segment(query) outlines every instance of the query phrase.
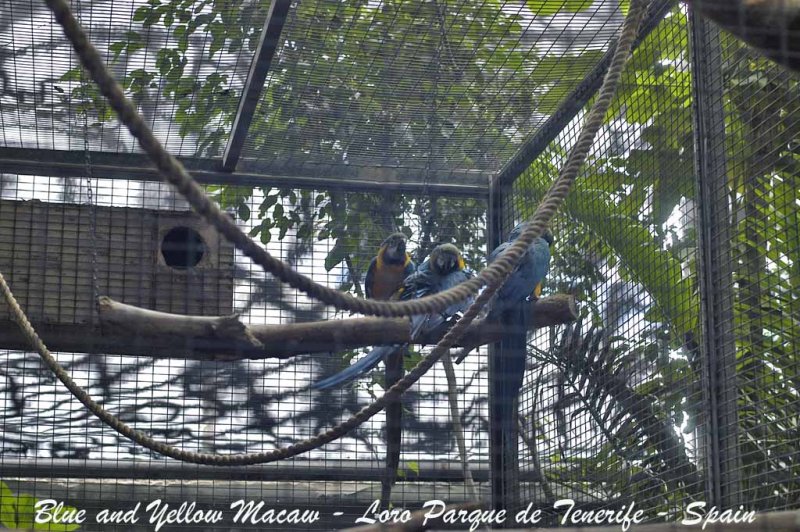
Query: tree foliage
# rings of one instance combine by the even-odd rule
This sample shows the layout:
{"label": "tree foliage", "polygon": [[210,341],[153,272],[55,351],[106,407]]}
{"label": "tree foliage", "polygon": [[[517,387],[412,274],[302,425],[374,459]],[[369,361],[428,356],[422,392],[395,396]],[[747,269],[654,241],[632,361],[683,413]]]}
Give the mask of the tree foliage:
{"label": "tree foliage", "polygon": [[[617,269],[623,280],[640,286],[651,300],[643,314],[632,314],[633,323],[610,333],[626,335],[614,364],[650,361],[638,378],[645,380],[633,391],[655,395],[660,417],[670,419],[689,434],[695,429],[702,404],[702,363],[697,356],[701,336],[694,213],[695,188],[691,80],[687,21],[684,12],[676,10],[648,37],[634,55],[608,117],[608,127],[560,216],[561,230],[581,232],[581,241],[592,245],[582,274],[597,280],[596,263]],[[738,435],[742,500],[754,508],[780,508],[793,504],[791,494],[797,491],[797,455],[791,449],[800,432],[800,401],[796,357],[799,328],[797,319],[800,254],[797,225],[800,208],[798,153],[800,134],[798,80],[727,35],[722,38],[726,138],[706,140],[726,151],[730,214],[732,283],[723,288],[733,290],[737,380],[723,384],[738,391]],[[521,212],[536,204],[564,159],[563,139],[542,155],[517,184],[515,200]],[[587,385],[598,371],[585,371],[579,384],[566,391],[552,414],[555,425],[575,414],[576,401],[584,401],[582,410],[594,414],[583,421],[602,433],[601,403]],[[657,455],[642,439],[637,462],[630,462],[629,447],[608,436],[597,460],[589,460],[590,468],[608,467],[608,459],[638,477],[648,452]],[[606,300],[606,305],[593,305],[595,321],[603,320],[615,295],[605,282],[582,284],[590,299]],[[586,474],[587,460],[580,455],[564,459],[550,476],[560,479],[580,463],[578,478]],[[629,477],[605,482],[610,496],[623,496]],[[564,368],[554,386],[565,391],[572,374]],[[663,469],[647,467],[647,475],[668,483]],[[565,289],[575,287],[557,274],[552,277]],[[680,212],[687,218],[678,224],[667,222]],[[628,312],[637,312],[637,301],[628,301]],[[599,354],[587,349],[587,361]]]}

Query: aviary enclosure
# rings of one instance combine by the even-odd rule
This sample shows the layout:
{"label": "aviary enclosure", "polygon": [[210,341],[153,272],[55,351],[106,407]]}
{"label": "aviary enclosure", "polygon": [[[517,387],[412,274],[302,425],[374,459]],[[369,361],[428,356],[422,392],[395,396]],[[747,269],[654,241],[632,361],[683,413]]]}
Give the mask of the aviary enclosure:
{"label": "aviary enclosure", "polygon": [[[643,521],[679,523],[692,502],[757,516],[800,507],[800,90],[798,84],[800,8],[796,2],[538,1],[111,0],[59,2],[4,0],[0,10],[0,272],[54,358],[99,407],[152,441],[144,446],[95,417],[56,377],[26,337],[11,306],[0,304],[0,525],[27,529],[52,501],[50,530],[343,529],[388,508],[396,519],[435,500],[463,509],[508,509],[507,527],[577,525],[566,513],[639,510]],[[531,218],[573,150],[613,66],[625,19],[634,48],[572,189],[553,220],[550,268],[539,297],[532,297],[524,375],[511,431],[494,430],[496,351],[507,330],[480,314],[462,338],[389,408],[321,446],[275,460],[275,453],[329,430],[381,397],[397,376],[382,366],[342,387],[321,391],[309,387],[360,359],[375,344],[409,342],[407,314],[365,316],[282,283],[222,234],[218,224],[238,227],[267,252],[327,288],[362,299],[368,289],[365,274],[383,239],[399,230],[418,265],[441,243],[454,243],[475,273],[516,224]],[[168,185],[80,60],[61,27],[67,6],[145,124],[223,210],[217,223],[192,211],[184,196]],[[457,316],[412,343],[401,361],[408,372],[428,354]],[[541,509],[538,521],[514,521],[525,510]],[[437,522],[428,525],[470,528],[472,521]],[[499,448],[509,444],[516,454],[497,460]],[[385,461],[399,451],[396,473]],[[621,525],[610,516],[596,524]]]}

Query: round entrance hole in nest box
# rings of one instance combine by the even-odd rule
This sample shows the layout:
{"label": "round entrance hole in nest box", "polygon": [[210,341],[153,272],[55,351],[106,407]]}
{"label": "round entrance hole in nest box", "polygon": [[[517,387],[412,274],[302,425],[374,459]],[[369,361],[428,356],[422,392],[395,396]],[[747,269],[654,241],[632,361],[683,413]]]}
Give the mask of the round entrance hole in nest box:
{"label": "round entrance hole in nest box", "polygon": [[192,268],[199,264],[207,250],[204,241],[198,232],[191,228],[183,226],[178,226],[169,230],[164,236],[161,243],[161,252],[164,260],[167,266],[177,269],[184,270]]}

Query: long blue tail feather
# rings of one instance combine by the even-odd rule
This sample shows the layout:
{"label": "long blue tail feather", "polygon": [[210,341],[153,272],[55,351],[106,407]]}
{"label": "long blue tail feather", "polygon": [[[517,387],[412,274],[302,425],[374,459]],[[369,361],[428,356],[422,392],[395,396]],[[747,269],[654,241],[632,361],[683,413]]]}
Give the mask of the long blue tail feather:
{"label": "long blue tail feather", "polygon": [[363,375],[378,365],[382,360],[393,352],[403,347],[402,343],[393,345],[379,346],[373,349],[364,357],[340,372],[336,374],[321,380],[311,385],[311,389],[318,390],[324,390],[339,387]]}
{"label": "long blue tail feather", "polygon": [[[493,471],[502,471],[513,480],[517,477],[518,445],[518,429],[517,425],[519,392],[523,383],[527,356],[527,325],[531,306],[526,300],[510,308],[506,309],[493,318],[503,321],[506,326],[512,329],[502,339],[493,351],[492,388],[493,396],[491,418],[491,429],[493,441],[502,443],[491,458]],[[509,494],[499,494],[506,501]]]}
{"label": "long blue tail feather", "polygon": [[[389,508],[392,488],[397,478],[401,451],[403,406],[401,397],[388,402],[385,408],[386,430],[386,458],[384,476],[382,480],[381,497],[381,506],[384,510]],[[387,390],[402,378],[404,374],[403,364],[408,351],[407,345],[406,348],[397,350],[385,359],[385,389]]]}

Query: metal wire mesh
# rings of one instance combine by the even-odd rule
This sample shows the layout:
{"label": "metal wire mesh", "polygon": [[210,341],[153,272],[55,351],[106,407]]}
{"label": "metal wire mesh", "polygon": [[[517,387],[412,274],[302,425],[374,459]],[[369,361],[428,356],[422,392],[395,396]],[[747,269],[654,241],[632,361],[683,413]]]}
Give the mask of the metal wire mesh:
{"label": "metal wire mesh", "polygon": [[[184,314],[219,315],[236,311],[248,325],[291,323],[347,318],[273,281],[200,224],[173,192],[160,184],[131,181],[92,180],[94,204],[87,204],[87,181],[6,175],[0,202],[2,225],[0,268],[17,288],[17,297],[56,349],[71,336],[83,336],[83,349],[95,354],[58,352],[59,362],[108,409],[146,433],[186,449],[219,453],[256,452],[308,438],[361,408],[382,389],[382,371],[338,391],[308,392],[306,385],[340,369],[362,350],[296,356],[289,359],[222,361],[180,359],[141,342],[146,333],[132,331],[128,345],[118,345],[108,354],[90,338],[99,332],[91,301],[95,291],[134,305]],[[326,522],[352,522],[378,495],[383,466],[383,416],[379,416],[352,435],[307,455],[272,466],[230,470],[178,465],[133,445],[90,416],[51,375],[43,375],[36,355],[20,350],[4,351],[2,463],[10,485],[41,499],[65,496],[61,483],[24,481],[29,476],[62,478],[88,491],[101,485],[108,489],[99,499],[68,489],[66,500],[94,514],[132,498],[121,493],[130,489],[134,500],[186,500],[187,492],[134,481],[137,477],[182,479],[188,490],[198,490],[200,501],[215,508],[240,498],[267,501],[287,499],[287,507],[325,508]],[[484,253],[485,202],[479,200],[294,190],[279,201],[275,189],[238,190],[209,188],[249,230],[296,268],[333,287],[362,294],[365,269],[386,234],[403,227],[411,231],[410,250],[420,261],[437,242],[448,241],[460,244],[471,267],[478,267]],[[440,365],[404,398],[404,432],[400,478],[394,494],[396,504],[414,506],[431,499],[466,500],[451,427],[446,382]],[[485,376],[469,376],[485,364],[480,353],[457,370],[462,391],[459,401],[468,444],[485,482]],[[193,266],[169,263],[169,234],[176,227],[197,227],[206,256]],[[90,257],[97,254],[97,287],[91,279]],[[6,320],[1,336],[7,345],[15,332]],[[91,216],[97,216],[97,241],[87,233]],[[347,219],[331,217],[331,208],[348,212]],[[203,352],[203,345],[193,345],[189,352]],[[319,239],[319,230],[327,230],[330,237]],[[181,258],[193,257],[190,245]],[[124,356],[139,351],[147,357]],[[347,514],[333,517],[332,508]],[[40,243],[45,251],[29,251]]]}
{"label": "metal wire mesh", "polygon": [[[229,130],[221,117],[234,114],[237,103],[237,92],[241,90],[259,33],[266,12],[257,5],[232,4],[215,6],[215,15],[239,23],[239,40],[221,50],[213,32],[219,30],[212,25],[199,24],[195,31],[186,31],[195,15],[190,7],[175,3],[75,2],[72,7],[93,41],[157,135],[173,154],[197,155],[210,141],[218,150],[223,134]],[[65,150],[83,150],[83,112],[89,112],[92,131],[90,149],[111,152],[139,151],[135,141],[112,117],[113,113],[95,87],[84,78],[63,33],[53,23],[50,11],[44,3],[9,0],[0,4],[0,37],[4,42],[2,62],[3,97],[0,106],[0,131],[3,147],[26,147]],[[178,124],[177,117],[198,121],[206,126],[204,138]],[[176,50],[190,51],[181,60],[177,60]],[[189,79],[196,79],[199,86],[187,85]],[[149,5],[157,12],[158,20],[152,20],[157,14],[146,10]]]}
{"label": "metal wire mesh", "polygon": [[[540,18],[521,3],[461,2],[332,4],[303,2],[290,15],[286,29],[288,41],[279,54],[279,67],[270,75],[257,113],[282,120],[267,120],[250,131],[245,152],[276,171],[303,166],[330,172],[354,171],[364,165],[443,173],[452,176],[478,171],[495,172],[516,151],[525,132],[535,130],[603,55],[622,20],[615,2],[598,2],[587,11]],[[389,30],[403,40],[400,45],[386,35]]]}
{"label": "metal wire mesh", "polygon": [[[798,156],[798,78],[678,4],[658,23],[664,3],[656,3],[633,58],[582,175],[553,226],[556,240],[544,294],[571,293],[580,301],[580,321],[531,333],[519,414],[518,498],[503,501],[512,515],[529,504],[547,510],[545,524],[563,523],[552,503],[568,497],[584,510],[635,505],[650,520],[679,520],[690,500],[761,511],[798,506],[798,266],[800,259]],[[410,234],[411,252],[419,263],[438,242],[455,242],[475,270],[484,265],[488,234],[497,242],[533,211],[577,139],[586,101],[627,6],[615,1],[571,2],[293,2],[246,136],[232,127],[266,20],[268,2],[150,2],[73,2],[73,8],[147,120],[171,152],[187,156],[192,170],[221,172],[222,157],[232,142],[242,142],[241,182],[229,179],[206,188],[247,232],[295,268],[328,286],[362,295],[366,266],[383,238],[400,227]],[[346,366],[365,350],[311,353],[266,360],[215,360],[235,350],[194,343],[149,343],[149,330],[113,336],[100,328],[96,295],[155,310],[209,316],[237,313],[250,326],[349,319],[268,278],[200,221],[169,188],[126,171],[114,154],[138,151],[73,59],[44,6],[10,0],[0,3],[0,84],[0,206],[0,269],[67,369],[109,409],[139,429],[185,449],[224,453],[256,452],[299,441],[350,416],[383,390],[381,371],[336,392],[307,392],[305,386]],[[321,528],[348,525],[378,497],[385,450],[384,416],[311,454],[263,467],[222,469],[173,463],[133,445],[90,418],[26,349],[3,306],[0,310],[3,490],[66,501],[95,515],[103,508],[128,509],[128,501],[195,502],[218,510],[241,498],[321,511]],[[439,365],[405,396],[400,476],[393,501],[413,509],[428,500],[467,501],[447,400],[444,373]],[[469,460],[482,497],[489,497],[489,464],[487,350],[483,347],[456,370]],[[46,176],[23,175],[20,158],[52,155],[60,152]],[[472,186],[458,197],[437,195],[434,187],[451,182]],[[322,176],[341,185],[316,189],[308,180]],[[742,30],[746,20],[734,17],[725,27]],[[250,186],[264,176],[281,187]]]}
{"label": "metal wire mesh", "polygon": [[[760,509],[793,508],[798,504],[797,468],[798,464],[796,413],[800,407],[797,383],[799,363],[797,343],[798,285],[797,269],[800,246],[797,229],[800,195],[798,191],[797,148],[800,137],[800,119],[796,112],[800,97],[797,76],[767,60],[726,33],[720,35],[718,76],[723,80],[724,93],[711,95],[710,104],[724,110],[725,136],[711,139],[709,150],[724,154],[725,178],[711,182],[712,191],[728,198],[727,224],[720,223],[710,228],[711,238],[728,237],[727,247],[730,263],[720,288],[733,301],[727,315],[733,321],[721,324],[732,328],[734,335],[735,371],[729,371],[721,385],[736,392],[724,397],[719,409],[730,414],[721,421],[728,426],[727,438],[720,443],[723,451],[720,466],[727,474],[721,480],[721,492],[728,493],[733,503]],[[718,354],[724,363],[725,352]]]}
{"label": "metal wire mesh", "polygon": [[[530,339],[529,366],[520,406],[522,440],[520,469],[541,474],[539,481],[522,490],[522,503],[541,493],[551,503],[568,497],[584,508],[614,508],[634,504],[654,520],[659,512],[669,513],[704,491],[699,481],[699,449],[693,432],[703,404],[698,379],[696,332],[699,305],[690,268],[695,240],[695,197],[690,75],[685,11],[676,8],[640,45],[628,66],[606,126],[593,145],[589,161],[553,229],[556,237],[553,266],[544,291],[574,293],[582,300],[583,316],[577,325],[538,333]],[[580,113],[515,183],[504,203],[503,226],[507,229],[530,215],[556,174],[580,129]]]}
{"label": "metal wire mesh", "polygon": [[[512,156],[524,138],[542,124],[607,50],[623,19],[617,1],[602,1],[575,12],[560,13],[551,7],[509,2],[354,3],[303,2],[292,5],[244,146],[243,161],[258,173],[283,176],[324,174],[373,180],[378,175],[411,179],[416,175],[483,183]],[[105,58],[160,139],[175,154],[219,160],[231,135],[237,108],[269,6],[269,2],[210,4],[160,1],[147,3],[75,2],[74,9]],[[83,134],[76,126],[85,110],[91,114],[92,150],[115,153],[139,151],[130,136],[118,124],[93,85],[83,78],[61,33],[53,29],[46,6],[9,0],[3,3],[1,34],[10,45],[3,58],[5,99],[0,106],[4,148],[82,149]]]}
{"label": "metal wire mesh", "polygon": [[[681,518],[688,502],[712,500],[726,508],[764,510],[796,507],[796,424],[792,421],[798,401],[794,379],[798,365],[793,332],[797,301],[793,282],[798,244],[796,228],[798,201],[794,161],[797,141],[797,77],[698,17],[690,30],[686,8],[676,8],[637,49],[604,130],[593,146],[591,160],[556,224],[555,264],[547,288],[580,294],[586,304],[580,326],[533,335],[530,345],[530,362],[521,404],[521,470],[539,481],[523,486],[521,500],[572,498],[585,507],[617,508],[634,503],[653,519]],[[530,215],[578,134],[579,114],[516,182],[501,203],[504,230]],[[698,217],[697,201],[713,202],[715,213]]]}

